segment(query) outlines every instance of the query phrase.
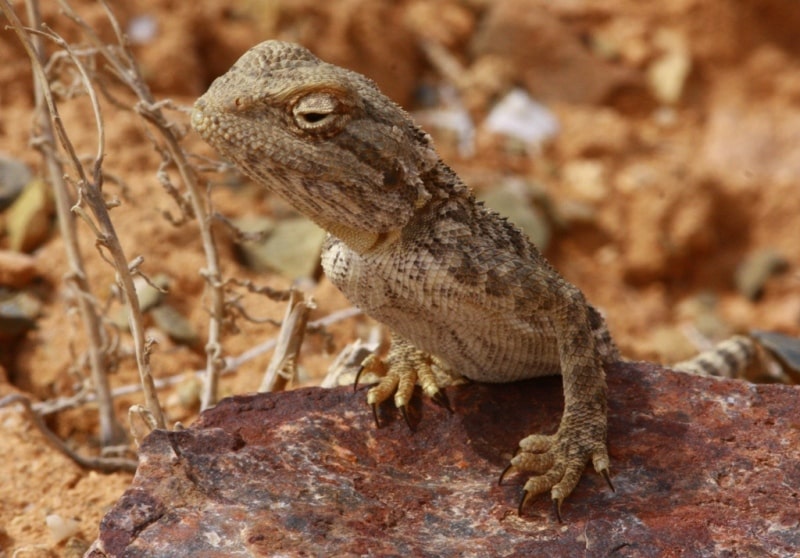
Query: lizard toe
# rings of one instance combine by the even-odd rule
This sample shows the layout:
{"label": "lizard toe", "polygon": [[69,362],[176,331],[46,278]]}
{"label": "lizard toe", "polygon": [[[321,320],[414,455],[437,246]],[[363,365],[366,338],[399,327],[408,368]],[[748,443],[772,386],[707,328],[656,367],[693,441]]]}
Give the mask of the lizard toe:
{"label": "lizard toe", "polygon": [[549,450],[543,453],[532,453],[526,450],[520,452],[511,459],[511,465],[513,469],[522,472],[528,472],[542,474],[546,472],[552,468],[556,462],[555,453]]}
{"label": "lizard toe", "polygon": [[544,453],[549,451],[558,444],[558,435],[547,435],[533,434],[535,435],[530,435],[520,441],[519,445],[520,451],[531,453]]}

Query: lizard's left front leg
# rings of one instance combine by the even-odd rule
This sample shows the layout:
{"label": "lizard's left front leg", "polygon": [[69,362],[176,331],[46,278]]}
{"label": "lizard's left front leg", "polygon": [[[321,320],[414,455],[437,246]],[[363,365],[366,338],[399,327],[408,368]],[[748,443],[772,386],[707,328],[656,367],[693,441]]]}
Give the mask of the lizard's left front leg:
{"label": "lizard's left front leg", "polygon": [[552,435],[531,435],[520,441],[520,450],[503,473],[500,480],[510,470],[537,473],[526,482],[519,506],[519,514],[529,499],[539,494],[550,491],[557,517],[561,520],[560,505],[578,484],[587,463],[591,460],[596,471],[604,476],[613,490],[609,475],[609,460],[606,443],[607,426],[606,391],[605,376],[599,352],[596,347],[594,338],[585,321],[574,317],[561,321],[564,325],[558,333],[560,358],[564,387],[565,407],[558,431]]}

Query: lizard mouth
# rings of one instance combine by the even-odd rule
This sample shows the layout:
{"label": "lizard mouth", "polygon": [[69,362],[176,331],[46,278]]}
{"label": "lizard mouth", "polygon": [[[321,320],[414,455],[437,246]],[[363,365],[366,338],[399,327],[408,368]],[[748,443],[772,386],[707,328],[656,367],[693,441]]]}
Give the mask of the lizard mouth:
{"label": "lizard mouth", "polygon": [[191,115],[191,125],[206,141],[210,141],[213,136],[212,132],[213,128],[211,120],[204,111],[206,104],[205,100],[201,96],[195,103]]}

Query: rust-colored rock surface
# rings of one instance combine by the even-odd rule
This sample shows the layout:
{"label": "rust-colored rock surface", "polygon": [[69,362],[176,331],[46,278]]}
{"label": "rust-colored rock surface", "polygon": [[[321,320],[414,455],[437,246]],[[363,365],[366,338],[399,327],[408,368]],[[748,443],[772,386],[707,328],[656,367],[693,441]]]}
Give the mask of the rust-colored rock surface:
{"label": "rust-colored rock surface", "polygon": [[554,519],[548,497],[539,497],[520,518],[515,510],[524,479],[512,475],[499,487],[496,481],[519,439],[532,431],[554,431],[560,416],[562,396],[558,377],[506,385],[471,384],[447,389],[454,414],[423,400],[411,412],[417,428],[412,433],[391,408],[383,409],[383,427],[376,430],[362,393],[346,389],[304,389],[283,393],[233,397],[204,413],[198,424],[184,431],[152,433],[141,447],[140,466],[132,486],[103,520],[99,537],[87,556],[340,556],[345,555],[472,556],[794,556],[800,546],[800,388],[756,385],[686,376],[646,364],[620,364],[609,371],[610,411],[610,447],[616,492],[611,492],[599,476],[589,471],[563,507],[564,525]]}

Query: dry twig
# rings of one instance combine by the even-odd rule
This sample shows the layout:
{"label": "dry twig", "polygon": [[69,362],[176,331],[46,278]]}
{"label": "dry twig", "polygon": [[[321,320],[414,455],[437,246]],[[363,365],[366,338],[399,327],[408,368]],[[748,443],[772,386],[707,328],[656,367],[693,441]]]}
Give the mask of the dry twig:
{"label": "dry twig", "polygon": [[290,380],[295,378],[299,351],[303,341],[310,311],[316,307],[313,300],[305,295],[296,291],[292,291],[277,341],[277,345],[262,382],[259,391],[264,392],[282,391]]}
{"label": "dry twig", "polygon": [[[92,378],[97,395],[100,424],[100,437],[103,445],[116,445],[125,439],[125,433],[115,416],[107,378],[105,344],[101,321],[86,275],[82,255],[78,246],[74,219],[70,211],[72,200],[64,181],[62,166],[56,154],[55,139],[56,134],[82,182],[88,183],[83,167],[71,144],[61,121],[43,65],[45,59],[40,36],[25,28],[7,0],[2,0],[0,6],[11,26],[18,36],[30,59],[34,77],[34,88],[37,111],[39,115],[37,145],[43,155],[54,194],[60,231],[64,240],[70,271],[66,278],[76,294],[75,298],[87,336],[89,361]],[[39,26],[40,18],[36,3],[30,0],[27,4],[29,18],[34,26]],[[102,161],[102,123],[98,121],[99,147],[95,165],[97,171]]]}
{"label": "dry twig", "polygon": [[[174,164],[188,193],[192,215],[198,219],[207,268],[200,273],[206,279],[211,304],[208,339],[206,345],[207,361],[201,408],[205,409],[215,404],[218,396],[218,384],[220,372],[224,365],[221,340],[225,315],[225,294],[218,254],[212,229],[212,214],[209,210],[208,201],[193,168],[179,143],[181,135],[171,121],[164,115],[164,109],[171,106],[168,101],[157,102],[143,78],[137,62],[117,21],[106,2],[100,0],[117,37],[119,49],[113,49],[103,42],[93,29],[77,14],[65,0],[59,0],[59,4],[69,18],[76,22],[95,49],[108,63],[120,81],[128,87],[138,98],[136,111],[158,131],[164,143],[164,147],[156,146],[167,164]],[[162,180],[168,192],[176,190]],[[166,178],[166,172],[160,172],[159,177]]]}

